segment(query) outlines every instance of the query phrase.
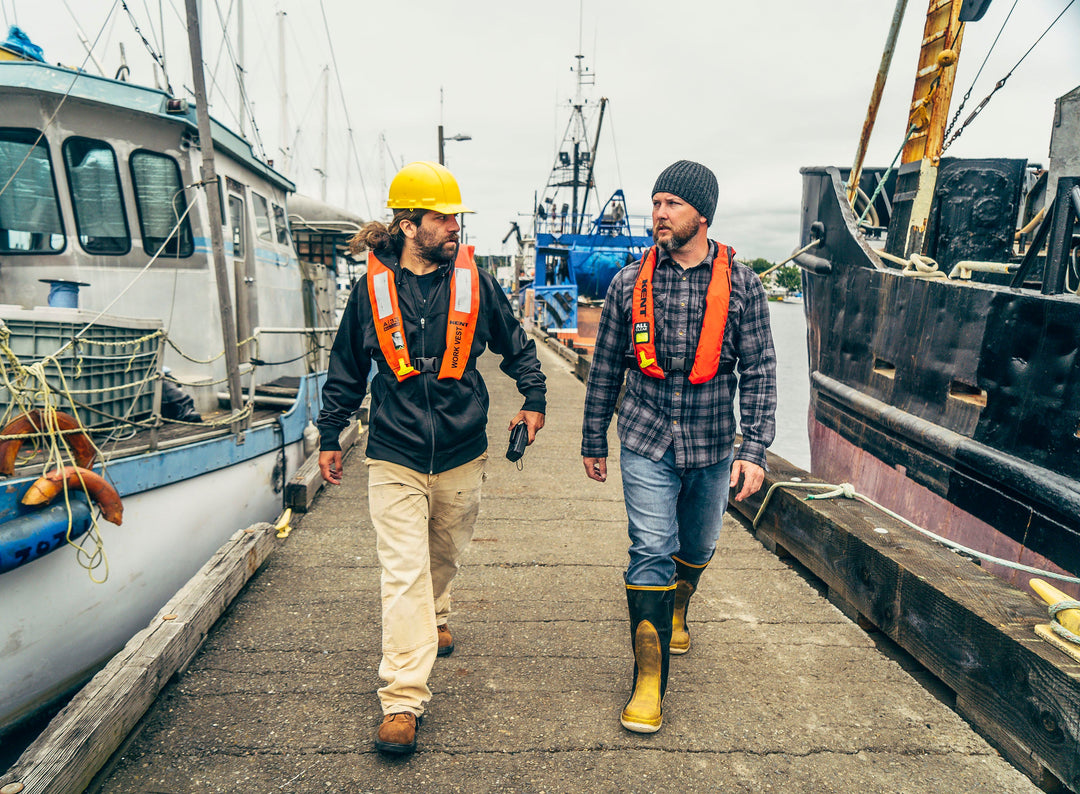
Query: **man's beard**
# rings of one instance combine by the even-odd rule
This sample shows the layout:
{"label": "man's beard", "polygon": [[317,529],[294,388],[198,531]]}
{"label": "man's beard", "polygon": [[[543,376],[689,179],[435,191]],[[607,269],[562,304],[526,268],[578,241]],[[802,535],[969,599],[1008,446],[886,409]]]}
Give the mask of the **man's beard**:
{"label": "man's beard", "polygon": [[452,262],[455,254],[458,241],[451,235],[440,238],[437,232],[426,229],[420,226],[414,239],[417,255],[421,258],[436,265]]}
{"label": "man's beard", "polygon": [[659,246],[669,253],[680,249],[696,236],[699,222],[695,219],[678,226],[672,226],[666,223],[664,227],[670,232],[670,237],[664,240],[660,240],[658,234],[660,230],[659,224],[654,224],[653,235]]}

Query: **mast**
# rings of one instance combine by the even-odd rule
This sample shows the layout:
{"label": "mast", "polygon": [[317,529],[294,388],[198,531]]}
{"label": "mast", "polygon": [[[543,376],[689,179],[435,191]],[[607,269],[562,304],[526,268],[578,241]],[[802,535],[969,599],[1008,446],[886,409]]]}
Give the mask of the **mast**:
{"label": "mast", "polygon": [[598,121],[593,144],[590,155],[589,167],[588,174],[585,181],[585,193],[582,204],[584,209],[587,205],[588,194],[591,188],[594,187],[593,180],[596,153],[599,143],[599,139],[607,101],[607,97],[601,97]]}
{"label": "mast", "polygon": [[[584,55],[580,53],[581,47],[579,39],[579,53],[575,57],[577,61],[576,76],[576,89],[573,107],[574,121],[572,125],[573,145],[572,166],[573,170],[572,184],[571,228],[574,234],[579,233],[581,224],[581,215],[584,211],[584,202],[582,202],[579,213],[578,190],[582,185],[580,176],[581,156],[581,145],[584,140],[588,152],[588,146],[586,138],[587,132],[584,119],[583,109],[585,102],[582,89],[584,82],[584,71],[583,63]],[[588,160],[591,161],[591,152]]]}
{"label": "mast", "polygon": [[[583,109],[587,103],[583,95],[583,86],[594,84],[595,75],[583,64],[583,54],[574,56],[578,64],[572,68],[576,77],[576,92],[571,104],[571,116],[560,145],[539,206],[534,215],[534,228],[539,219],[559,214],[555,201],[561,188],[571,188],[571,203],[565,203],[569,217],[569,224],[561,229],[560,233],[579,233],[582,219],[580,215],[584,213],[592,171],[592,159]],[[583,173],[586,169],[590,177],[586,180]],[[584,195],[578,190],[586,187]]]}
{"label": "mast", "polygon": [[245,54],[244,47],[244,25],[243,0],[237,0],[237,73],[239,96],[239,109],[240,107],[238,130],[241,137],[246,138],[245,122],[246,112],[246,99],[244,75]]}
{"label": "mast", "polygon": [[289,153],[288,96],[286,69],[285,40],[285,12],[280,10],[277,14],[278,18],[279,75],[279,81],[281,89],[280,102],[280,148],[282,155],[282,173],[288,175],[290,170]]}
{"label": "mast", "polygon": [[930,0],[923,36],[908,122],[915,130],[902,151],[901,164],[922,160],[937,160],[941,153],[955,79],[956,67],[963,35],[963,26],[958,22],[962,0]]}
{"label": "mast", "polygon": [[882,56],[862,132],[848,183],[848,200],[853,208],[858,190],[862,167],[869,141],[876,119],[890,67],[903,17],[906,9],[907,0],[897,0],[885,47]]}
{"label": "mast", "polygon": [[[218,295],[231,410],[235,413],[241,406],[241,393],[236,328],[224,253],[219,184],[214,161],[214,150],[209,111],[206,101],[206,91],[200,25],[197,4],[198,0],[186,0],[187,23],[202,162],[201,174],[206,194],[215,278]],[[234,422],[233,431],[239,434],[240,424]]]}
{"label": "mast", "polygon": [[328,153],[329,123],[328,119],[329,113],[329,92],[330,72],[328,64],[323,71],[324,80],[323,85],[323,123],[321,145],[321,200],[326,203],[327,197]]}
{"label": "mast", "polygon": [[580,224],[580,216],[578,210],[578,190],[580,182],[580,141],[575,140],[573,146],[573,166],[571,221],[573,233],[578,233]]}
{"label": "mast", "polygon": [[908,122],[909,137],[902,151],[901,164],[919,163],[918,187],[912,203],[904,250],[905,257],[913,253],[921,253],[930,211],[955,79],[956,67],[963,36],[963,25],[958,21],[963,0],[930,0],[927,13]]}

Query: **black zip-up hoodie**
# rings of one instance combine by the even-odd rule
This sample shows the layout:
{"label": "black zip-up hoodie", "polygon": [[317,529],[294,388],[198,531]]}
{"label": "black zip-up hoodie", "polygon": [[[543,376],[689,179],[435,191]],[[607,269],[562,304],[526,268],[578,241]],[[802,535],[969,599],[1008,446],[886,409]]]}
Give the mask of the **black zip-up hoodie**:
{"label": "black zip-up hoodie", "polygon": [[[368,291],[366,275],[354,286],[337,332],[322,393],[322,409],[317,423],[323,451],[340,450],[338,436],[364,397],[370,365],[374,359],[380,368],[372,381],[367,457],[401,464],[413,470],[433,474],[452,469],[480,456],[487,448],[486,426],[489,401],[487,389],[474,363],[487,347],[503,358],[500,369],[515,381],[519,392],[526,398],[522,409],[544,413],[546,409],[546,385],[533,342],[514,317],[504,292],[489,272],[479,269],[479,310],[468,366],[460,379],[439,379],[437,369],[397,382],[379,347]],[[413,358],[442,357],[445,350],[452,263],[441,264],[429,300],[425,301],[414,274],[401,267],[394,253],[380,249],[376,254],[394,273],[409,354]]]}

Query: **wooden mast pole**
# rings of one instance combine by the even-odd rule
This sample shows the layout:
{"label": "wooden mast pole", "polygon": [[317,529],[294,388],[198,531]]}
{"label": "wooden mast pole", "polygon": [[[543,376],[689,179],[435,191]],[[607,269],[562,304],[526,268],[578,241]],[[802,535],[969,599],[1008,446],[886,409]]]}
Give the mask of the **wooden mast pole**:
{"label": "wooden mast pole", "polygon": [[894,53],[897,40],[906,8],[907,0],[897,0],[891,24],[872,92],[871,97],[848,183],[847,190],[849,204],[854,208],[863,164],[869,142],[874,126]]}
{"label": "wooden mast pole", "polygon": [[[218,296],[231,411],[235,413],[242,406],[236,328],[228,275],[225,262],[220,193],[215,167],[212,133],[207,101],[197,0],[185,0],[188,32],[202,163],[201,174],[206,193],[214,271]],[[234,432],[239,433],[242,424],[238,422],[233,425]]]}
{"label": "wooden mast pole", "polygon": [[905,164],[919,163],[918,186],[912,201],[904,252],[905,257],[913,253],[924,253],[924,240],[930,214],[955,78],[956,68],[963,36],[963,26],[959,19],[962,0],[929,0],[915,84],[909,112],[908,126],[910,133],[901,155],[901,173]]}

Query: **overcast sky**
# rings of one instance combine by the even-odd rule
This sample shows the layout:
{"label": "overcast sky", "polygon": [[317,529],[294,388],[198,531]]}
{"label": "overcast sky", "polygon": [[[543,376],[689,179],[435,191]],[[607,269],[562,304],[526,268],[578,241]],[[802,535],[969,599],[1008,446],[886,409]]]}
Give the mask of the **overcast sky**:
{"label": "overcast sky", "polygon": [[[776,0],[663,3],[628,0],[467,1],[244,0],[246,81],[263,150],[280,165],[284,140],[295,152],[288,174],[303,193],[319,196],[323,113],[322,70],[330,68],[328,201],[367,217],[382,215],[388,181],[402,162],[436,158],[440,113],[447,135],[468,134],[473,140],[447,142],[446,158],[471,209],[466,229],[481,253],[512,252],[501,240],[516,219],[525,227],[536,191],[543,189],[563,132],[575,86],[571,66],[579,48],[596,80],[585,92],[592,110],[603,96],[610,100],[597,153],[596,184],[603,199],[622,186],[634,213],[648,213],[651,186],[660,170],[677,159],[699,160],[717,172],[721,196],[711,234],[736,247],[741,258],[783,259],[796,247],[802,165],[851,165],[895,0]],[[1077,1],[1032,52],[953,147],[949,155],[1024,157],[1046,163],[1054,99],[1080,84],[1080,7]],[[78,66],[86,58],[77,28],[81,27],[106,75],[116,74],[123,42],[133,81],[154,84],[151,58],[118,0],[0,0],[4,24],[18,23],[45,52],[46,61]],[[901,144],[926,0],[911,0],[867,163],[887,166]],[[1022,56],[1069,0],[1019,0],[970,97],[965,117]],[[222,47],[222,17],[227,20],[235,56],[235,0],[202,0],[205,52],[215,117],[235,128],[239,106],[233,59]],[[182,0],[165,0],[161,14],[156,0],[126,0],[135,23],[166,61],[173,87],[180,94],[192,87]],[[967,26],[953,107],[970,87],[1014,1],[995,0],[983,21]],[[277,11],[284,11],[289,130],[282,135]]]}

